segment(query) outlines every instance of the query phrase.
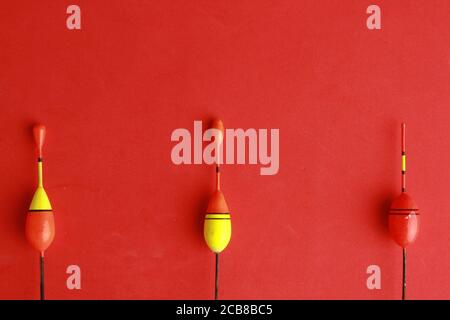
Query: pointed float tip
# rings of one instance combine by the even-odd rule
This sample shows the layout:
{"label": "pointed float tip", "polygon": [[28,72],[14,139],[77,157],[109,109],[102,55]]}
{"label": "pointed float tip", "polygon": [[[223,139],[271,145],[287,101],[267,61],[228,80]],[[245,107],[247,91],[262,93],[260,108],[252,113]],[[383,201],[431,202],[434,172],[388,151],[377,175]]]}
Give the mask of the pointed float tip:
{"label": "pointed float tip", "polygon": [[225,132],[224,125],[222,121],[223,120],[218,119],[214,119],[212,122],[211,127],[212,128],[220,130],[222,134],[219,143],[220,144],[222,143]]}
{"label": "pointed float tip", "polygon": [[401,130],[403,138],[404,140],[404,136],[406,131],[406,123],[404,122],[402,122],[401,126]]}
{"label": "pointed float tip", "polygon": [[44,144],[46,131],[46,127],[45,126],[41,124],[38,124],[33,127],[33,132],[36,146],[38,150],[39,156],[40,157],[42,157],[42,149]]}
{"label": "pointed float tip", "polygon": [[401,127],[401,135],[402,147],[402,151],[405,151],[405,147],[406,147],[405,143],[406,129],[406,123],[404,122],[402,122]]}

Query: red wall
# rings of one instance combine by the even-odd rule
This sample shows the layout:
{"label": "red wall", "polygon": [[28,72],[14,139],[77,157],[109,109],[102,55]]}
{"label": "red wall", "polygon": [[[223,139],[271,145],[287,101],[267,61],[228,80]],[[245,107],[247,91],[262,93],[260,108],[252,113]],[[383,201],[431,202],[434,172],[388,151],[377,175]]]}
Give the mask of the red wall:
{"label": "red wall", "polygon": [[[412,299],[450,298],[450,255],[448,251],[450,216],[450,138],[448,127],[450,112],[450,3],[446,1],[239,1],[102,1],[69,1],[1,1],[0,6],[0,151],[0,298],[34,299],[38,297],[38,256],[24,239],[24,220],[36,183],[35,156],[30,127],[36,122],[44,122],[48,129],[45,150],[45,184],[55,211],[57,236],[46,255],[46,292],[49,299],[205,299],[213,298],[214,257],[203,241],[202,225],[208,197],[214,185],[214,169],[205,165],[177,166],[171,163],[171,131],[184,127],[192,131],[193,121],[221,117],[228,128],[280,128],[280,172],[274,176],[261,176],[256,165],[224,165],[222,187],[232,211],[233,237],[221,260],[221,299],[395,299],[401,296],[401,250],[389,237],[387,229],[387,209],[400,188],[399,137],[401,120],[408,123],[408,188],[422,210],[421,234],[408,251],[408,297]],[[66,289],[66,266],[77,263],[82,270],[82,290]],[[81,7],[82,30],[66,29],[66,7],[73,2]],[[366,268],[373,263],[382,267],[382,290],[368,290]],[[368,30],[366,8],[374,2],[382,9],[382,30]]]}

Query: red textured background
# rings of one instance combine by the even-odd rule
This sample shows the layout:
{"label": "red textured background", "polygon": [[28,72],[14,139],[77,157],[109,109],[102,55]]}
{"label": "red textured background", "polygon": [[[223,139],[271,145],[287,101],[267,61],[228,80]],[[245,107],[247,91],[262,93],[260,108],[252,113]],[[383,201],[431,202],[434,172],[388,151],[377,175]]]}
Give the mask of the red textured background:
{"label": "red textured background", "polygon": [[[172,130],[183,127],[192,129],[193,121],[221,117],[228,128],[280,128],[280,172],[274,176],[259,176],[259,166],[226,165],[223,169],[223,189],[232,211],[233,237],[221,260],[221,299],[395,299],[401,296],[401,250],[388,236],[386,210],[400,188],[399,130],[401,120],[408,122],[408,187],[422,211],[421,234],[409,251],[408,296],[413,299],[450,298],[450,232],[450,129],[450,2],[442,0],[426,1],[220,1],[7,1],[0,3],[0,183],[0,298],[34,299],[38,297],[38,256],[24,239],[24,219],[36,182],[35,156],[30,126],[39,121],[48,127],[45,155],[45,184],[55,210],[57,235],[46,255],[47,298],[54,299],[207,299],[213,298],[214,257],[203,242],[202,227],[204,211],[214,183],[213,169],[205,165],[174,166],[170,158]],[[65,24],[67,5],[77,3],[82,9],[82,31],[68,31]],[[374,2],[382,8],[382,31],[369,31],[366,27],[366,7]],[[78,264],[82,271],[82,290],[72,292],[65,287],[67,265]],[[382,291],[366,289],[366,267],[374,263],[382,268]]]}

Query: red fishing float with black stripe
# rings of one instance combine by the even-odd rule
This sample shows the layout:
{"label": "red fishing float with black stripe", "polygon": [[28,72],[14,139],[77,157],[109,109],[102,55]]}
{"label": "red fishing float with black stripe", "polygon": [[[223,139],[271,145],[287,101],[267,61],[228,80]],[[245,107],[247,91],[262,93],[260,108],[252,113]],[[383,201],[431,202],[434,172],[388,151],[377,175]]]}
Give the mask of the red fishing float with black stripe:
{"label": "red fishing float with black stripe", "polygon": [[410,195],[406,193],[406,141],[405,136],[406,127],[405,123],[402,123],[401,128],[402,176],[401,186],[402,184],[401,194],[392,202],[389,213],[388,221],[390,234],[394,240],[403,250],[403,276],[402,297],[403,301],[406,297],[406,247],[415,241],[419,228],[419,209],[417,205]]}

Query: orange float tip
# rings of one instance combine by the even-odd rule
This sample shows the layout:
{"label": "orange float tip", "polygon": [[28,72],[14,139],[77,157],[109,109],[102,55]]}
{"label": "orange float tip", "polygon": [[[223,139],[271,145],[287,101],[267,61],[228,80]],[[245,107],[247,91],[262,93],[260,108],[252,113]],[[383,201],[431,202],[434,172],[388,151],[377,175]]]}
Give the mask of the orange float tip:
{"label": "orange float tip", "polygon": [[406,123],[404,122],[402,122],[401,127],[401,141],[402,151],[405,151],[406,146],[405,143],[406,127]]}
{"label": "orange float tip", "polygon": [[43,157],[42,156],[42,149],[44,144],[46,131],[46,127],[45,126],[41,124],[38,124],[33,127],[33,131],[35,142],[38,152],[39,158]]}
{"label": "orange float tip", "polygon": [[222,121],[223,120],[218,119],[214,119],[211,124],[211,128],[217,129],[221,131],[221,133],[222,133],[219,141],[217,142],[220,144],[222,143],[225,132],[224,125]]}

